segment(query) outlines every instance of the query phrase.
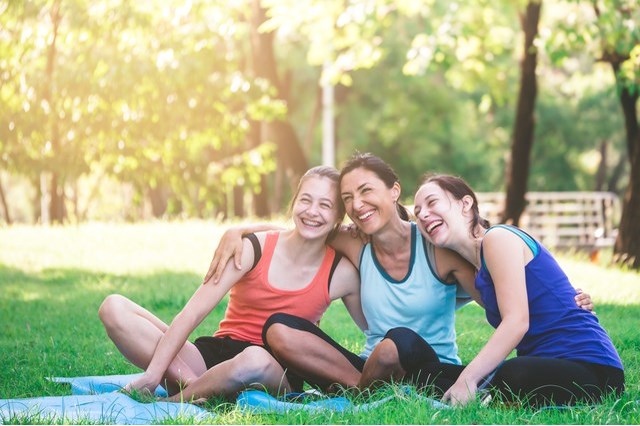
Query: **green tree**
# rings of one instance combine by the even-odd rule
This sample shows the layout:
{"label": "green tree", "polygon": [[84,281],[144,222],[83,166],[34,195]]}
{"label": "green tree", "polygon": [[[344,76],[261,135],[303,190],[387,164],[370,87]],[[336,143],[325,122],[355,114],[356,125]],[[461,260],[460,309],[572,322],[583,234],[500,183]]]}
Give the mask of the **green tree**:
{"label": "green tree", "polygon": [[570,53],[586,49],[596,61],[600,61],[609,65],[615,77],[615,87],[623,119],[626,144],[626,152],[630,166],[629,182],[623,198],[623,210],[614,250],[619,261],[630,264],[635,268],[640,268],[640,223],[637,219],[640,215],[640,127],[638,121],[637,105],[640,94],[640,26],[640,6],[636,1],[600,0],[592,2],[575,1],[570,3],[572,20],[561,27],[563,31],[561,40],[556,40],[556,55],[563,60]]}
{"label": "green tree", "polygon": [[27,175],[37,188],[47,179],[51,200],[49,210],[53,221],[64,221],[65,187],[89,170],[101,170],[135,186],[139,199],[149,197],[155,215],[184,212],[201,216],[222,205],[229,187],[244,183],[250,190],[256,190],[256,177],[274,170],[273,149],[268,143],[246,148],[245,142],[250,120],[269,120],[281,117],[286,109],[282,102],[274,101],[273,90],[266,82],[248,78],[238,71],[240,58],[236,53],[237,25],[224,2],[165,2],[160,6],[148,3],[115,2],[92,4],[82,1],[40,1],[3,3],[2,30],[2,96],[0,135],[3,165],[9,170]]}

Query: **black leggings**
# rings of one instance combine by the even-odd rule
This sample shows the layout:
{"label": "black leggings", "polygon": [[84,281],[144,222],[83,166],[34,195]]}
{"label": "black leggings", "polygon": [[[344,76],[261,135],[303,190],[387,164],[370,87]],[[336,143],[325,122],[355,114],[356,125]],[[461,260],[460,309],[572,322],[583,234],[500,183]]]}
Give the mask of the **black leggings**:
{"label": "black leggings", "polygon": [[[322,339],[340,352],[358,371],[362,371],[365,363],[365,360],[356,354],[351,352],[343,347],[334,340],[313,323],[307,320],[290,314],[282,313],[277,313],[270,316],[265,323],[263,327],[262,336],[265,347],[272,353],[266,337],[267,330],[274,324],[281,324],[293,329],[308,332]],[[310,385],[323,389],[332,383],[314,383],[304,378]]]}
{"label": "black leggings", "polygon": [[[617,368],[598,364],[572,360],[526,356],[507,359],[497,369],[494,377],[490,379],[490,390],[506,401],[520,400],[533,405],[564,404],[573,404],[577,402],[599,402],[608,392],[614,392],[617,397],[624,391],[624,372]],[[398,349],[401,365],[407,372],[409,377],[420,387],[432,386],[435,393],[442,394],[457,380],[464,367],[440,362],[433,348],[412,330],[405,328],[396,328],[389,331],[385,337],[393,341]]]}
{"label": "black leggings", "polygon": [[397,349],[399,357],[400,364],[406,373],[404,381],[415,384],[418,388],[433,388],[434,393],[441,396],[447,389],[453,385],[465,366],[440,362],[440,361],[435,351],[422,337],[412,330],[404,327],[392,328],[387,332],[384,338],[393,341]]}

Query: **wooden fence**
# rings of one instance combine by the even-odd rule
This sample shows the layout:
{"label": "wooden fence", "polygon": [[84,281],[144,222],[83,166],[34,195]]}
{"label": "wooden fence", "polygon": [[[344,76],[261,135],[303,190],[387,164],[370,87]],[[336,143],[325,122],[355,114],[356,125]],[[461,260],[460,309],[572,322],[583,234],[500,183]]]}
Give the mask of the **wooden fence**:
{"label": "wooden fence", "polygon": [[[616,194],[607,192],[530,192],[526,194],[527,204],[519,225],[549,248],[564,249],[578,249],[594,251],[600,248],[613,246],[617,232],[617,222],[620,216],[620,202]],[[477,193],[480,213],[493,224],[499,223],[500,213],[504,208],[505,193]]]}

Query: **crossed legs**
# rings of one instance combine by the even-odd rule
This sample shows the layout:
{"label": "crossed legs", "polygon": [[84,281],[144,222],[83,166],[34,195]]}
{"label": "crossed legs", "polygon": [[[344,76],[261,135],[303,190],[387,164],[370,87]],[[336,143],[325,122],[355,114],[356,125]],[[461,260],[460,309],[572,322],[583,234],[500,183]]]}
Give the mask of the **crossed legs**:
{"label": "crossed legs", "polygon": [[275,357],[283,364],[312,384],[329,391],[332,384],[337,384],[347,388],[357,388],[363,390],[386,382],[403,380],[407,373],[402,364],[396,341],[388,337],[381,341],[366,361],[341,346],[311,322],[295,316],[286,314],[275,314],[267,320],[263,332],[263,339]]}
{"label": "crossed legs", "polygon": [[[272,393],[285,392],[291,388],[281,366],[265,349],[259,346],[250,346],[235,354],[231,354],[230,358],[208,368],[198,348],[187,340],[164,374],[163,381],[172,400],[189,400],[217,395],[231,397],[249,387],[259,387]],[[151,361],[157,345],[168,328],[166,324],[150,312],[128,299],[120,295],[109,295],[99,308],[99,315],[109,336],[121,353],[133,364],[145,370]]]}
{"label": "crossed legs", "polygon": [[202,375],[187,385],[181,392],[170,397],[169,400],[177,402],[193,400],[217,395],[232,398],[245,389],[254,388],[264,390],[274,395],[284,394],[292,390],[283,369],[277,361],[263,348],[259,346],[250,346],[234,357],[210,368]]}
{"label": "crossed legs", "polygon": [[[147,310],[123,296],[119,295],[109,295],[103,302],[99,309],[99,315],[108,335],[122,354],[132,363],[145,371],[153,356],[157,345],[169,326]],[[206,370],[205,362],[197,348],[190,342],[186,342],[166,371],[163,380],[166,385],[168,393],[173,394],[179,391],[180,387],[191,382],[203,374]]]}

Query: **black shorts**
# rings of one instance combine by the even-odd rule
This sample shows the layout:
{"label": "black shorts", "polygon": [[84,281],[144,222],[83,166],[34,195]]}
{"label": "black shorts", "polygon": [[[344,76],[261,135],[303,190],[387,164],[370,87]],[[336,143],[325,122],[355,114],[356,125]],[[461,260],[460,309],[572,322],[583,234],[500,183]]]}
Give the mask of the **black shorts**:
{"label": "black shorts", "polygon": [[223,337],[203,336],[197,338],[194,343],[205,361],[206,368],[209,369],[216,365],[233,358],[250,346],[261,346],[248,342],[233,339],[227,336]]}
{"label": "black shorts", "polygon": [[[247,348],[253,346],[259,346],[271,353],[266,347],[249,342],[237,340],[227,336],[223,337],[205,336],[196,338],[194,344],[204,359],[207,370],[223,362],[233,358],[242,352]],[[300,377],[289,371],[285,372],[293,391],[301,391],[303,387],[303,381]]]}

